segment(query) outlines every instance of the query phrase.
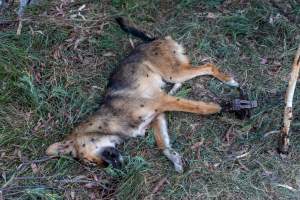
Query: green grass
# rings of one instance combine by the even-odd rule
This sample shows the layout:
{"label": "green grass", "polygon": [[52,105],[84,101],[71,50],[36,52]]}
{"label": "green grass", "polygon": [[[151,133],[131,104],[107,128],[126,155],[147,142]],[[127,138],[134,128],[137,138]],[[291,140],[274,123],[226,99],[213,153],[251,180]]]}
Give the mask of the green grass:
{"label": "green grass", "polygon": [[[300,129],[300,88],[295,89],[294,116],[291,139],[292,151],[286,158],[282,158],[276,153],[278,133],[272,132],[280,129],[282,122],[283,101],[294,53],[300,41],[299,34],[299,18],[300,4],[294,0],[284,1],[276,1],[278,6],[274,6],[270,1],[230,1],[200,0],[152,1],[116,0],[110,1],[83,0],[63,5],[64,16],[58,15],[59,1],[46,1],[41,5],[26,9],[24,26],[20,36],[15,35],[17,26],[9,26],[0,30],[0,170],[0,198],[9,199],[71,199],[75,197],[81,199],[257,199],[300,199],[300,139],[297,133]],[[49,160],[43,160],[47,146],[65,137],[75,125],[96,110],[103,96],[109,75],[120,60],[126,56],[131,48],[129,38],[138,44],[139,40],[123,33],[113,21],[113,17],[120,15],[127,17],[150,34],[157,37],[170,35],[185,46],[194,65],[210,61],[214,62],[224,71],[234,75],[241,84],[246,88],[250,98],[259,100],[259,108],[254,109],[250,119],[238,120],[233,114],[221,114],[205,117],[187,113],[167,113],[172,145],[184,158],[185,170],[183,174],[177,174],[167,159],[158,151],[151,129],[144,139],[133,139],[122,145],[121,150],[124,154],[126,165],[121,171],[110,168],[103,169],[85,165],[68,157]],[[213,78],[201,77],[186,82],[176,96],[194,99],[220,102],[237,96],[237,92]],[[13,20],[16,16],[11,12],[6,12],[0,19]],[[85,19],[75,15],[83,4],[87,6],[81,13]],[[199,141],[203,141],[202,146],[193,148]],[[235,157],[247,153],[245,157],[239,159]],[[275,18],[274,22],[270,24],[270,18]],[[288,13],[287,17],[281,13]]]}

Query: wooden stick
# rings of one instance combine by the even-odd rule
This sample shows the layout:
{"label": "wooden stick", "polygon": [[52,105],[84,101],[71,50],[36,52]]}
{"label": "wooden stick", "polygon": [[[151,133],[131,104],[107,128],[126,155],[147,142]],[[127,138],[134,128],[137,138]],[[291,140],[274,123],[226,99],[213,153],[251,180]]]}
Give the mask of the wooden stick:
{"label": "wooden stick", "polygon": [[23,23],[21,18],[19,18],[19,21],[17,30],[16,35],[18,35],[18,37],[21,33],[22,28],[23,24],[21,23]]}
{"label": "wooden stick", "polygon": [[300,64],[300,44],[299,46],[295,56],[291,73],[290,74],[290,79],[288,85],[288,89],[287,87],[285,102],[286,104],[284,112],[283,127],[281,131],[281,133],[279,143],[279,149],[280,153],[284,153],[287,154],[289,149],[289,133],[290,127],[292,120],[292,110],[293,98],[296,85],[299,74]]}

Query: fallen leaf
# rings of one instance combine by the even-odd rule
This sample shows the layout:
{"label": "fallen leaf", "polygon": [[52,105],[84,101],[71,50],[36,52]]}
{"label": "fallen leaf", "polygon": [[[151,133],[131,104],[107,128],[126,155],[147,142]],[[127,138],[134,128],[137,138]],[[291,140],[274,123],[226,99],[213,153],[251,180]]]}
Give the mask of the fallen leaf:
{"label": "fallen leaf", "polygon": [[4,181],[5,180],[7,179],[6,173],[5,172],[1,172],[3,173],[1,174]]}
{"label": "fallen leaf", "polygon": [[129,37],[129,41],[132,48],[136,48],[135,47],[133,40],[130,38]]}
{"label": "fallen leaf", "polygon": [[274,75],[278,74],[279,70],[280,72],[281,66],[282,65],[275,65],[273,66],[267,70],[267,72],[269,75],[276,76]]}
{"label": "fallen leaf", "polygon": [[84,185],[84,187],[90,189],[98,187],[98,184],[94,182],[90,182],[92,183],[88,183]]}
{"label": "fallen leaf", "polygon": [[89,194],[89,198],[92,200],[96,200],[97,198],[95,193],[93,192]]}
{"label": "fallen leaf", "polygon": [[108,57],[117,56],[115,54],[111,52],[106,52],[108,53],[104,53],[103,55],[104,57]]}
{"label": "fallen leaf", "polygon": [[279,61],[275,61],[273,62],[274,66],[281,66],[282,65]]}
{"label": "fallen leaf", "polygon": [[272,25],[274,25],[274,23],[276,23],[281,17],[282,16],[278,13],[277,12],[276,16],[271,15],[269,19],[269,23]]}
{"label": "fallen leaf", "polygon": [[37,132],[40,127],[42,127],[42,125],[41,118],[37,123],[37,124],[33,129],[34,132]]}
{"label": "fallen leaf", "polygon": [[59,60],[61,57],[61,47],[60,46],[54,50],[52,54],[54,59],[57,60]]}
{"label": "fallen leaf", "polygon": [[221,163],[216,163],[212,165],[214,166],[212,167],[216,168],[221,165],[219,164]]}
{"label": "fallen leaf", "polygon": [[96,182],[100,181],[99,180],[96,174],[93,174],[93,177]]}
{"label": "fallen leaf", "polygon": [[227,145],[229,145],[233,143],[235,138],[235,133],[234,128],[232,125],[227,131],[225,134],[224,139],[223,137],[223,141],[227,143]]}
{"label": "fallen leaf", "polygon": [[18,156],[21,161],[22,159],[22,154],[20,150],[21,149],[15,149],[14,154]]}
{"label": "fallen leaf", "polygon": [[39,172],[39,168],[38,167],[35,163],[31,163],[31,168],[34,174],[37,174]]}
{"label": "fallen leaf", "polygon": [[271,177],[273,174],[273,172],[266,170],[265,169],[262,173],[263,176]]}
{"label": "fallen leaf", "polygon": [[64,11],[62,7],[63,7],[63,4],[62,4],[58,7],[57,5],[56,8],[57,14],[56,12],[55,16],[60,16],[64,17],[65,15]]}
{"label": "fallen leaf", "polygon": [[2,152],[0,157],[2,158],[7,154],[5,152]]}
{"label": "fallen leaf", "polygon": [[159,181],[154,189],[153,188],[152,194],[154,194],[158,192],[166,181],[167,181],[167,178],[165,177]]}
{"label": "fallen leaf", "polygon": [[79,175],[78,177],[77,175],[75,179],[78,180],[84,179],[88,178],[84,175]]}
{"label": "fallen leaf", "polygon": [[208,12],[207,16],[205,16],[209,19],[216,19],[218,16],[215,14],[211,12]]}
{"label": "fallen leaf", "polygon": [[76,50],[81,42],[82,42],[87,38],[83,37],[81,37],[77,39],[74,44],[74,50]]}
{"label": "fallen leaf", "polygon": [[35,72],[35,76],[34,74],[35,79],[38,84],[41,84],[41,76],[40,72]]}
{"label": "fallen leaf", "polygon": [[75,198],[75,191],[72,190],[70,194],[72,200],[76,199]]}
{"label": "fallen leaf", "polygon": [[204,141],[204,138],[200,138],[202,139],[198,142],[197,142],[191,146],[191,149],[196,149],[203,145]]}
{"label": "fallen leaf", "polygon": [[260,63],[261,64],[267,64],[268,62],[267,58],[261,58]]}

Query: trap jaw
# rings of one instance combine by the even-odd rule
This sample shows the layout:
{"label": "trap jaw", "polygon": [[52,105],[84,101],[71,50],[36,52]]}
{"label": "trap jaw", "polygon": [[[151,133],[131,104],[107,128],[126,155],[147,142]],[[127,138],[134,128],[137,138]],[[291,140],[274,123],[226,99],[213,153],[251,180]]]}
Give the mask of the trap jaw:
{"label": "trap jaw", "polygon": [[250,118],[251,115],[250,110],[251,109],[255,108],[259,105],[257,105],[257,101],[255,100],[252,101],[248,100],[248,95],[246,95],[244,91],[240,88],[238,88],[238,90],[240,94],[240,98],[236,99],[233,100],[226,103],[225,103],[224,107],[224,111],[232,112],[240,119]]}
{"label": "trap jaw", "polygon": [[256,100],[252,101],[240,99],[234,99],[232,105],[232,110],[234,111],[238,111],[244,109],[249,109],[257,107],[257,102]]}

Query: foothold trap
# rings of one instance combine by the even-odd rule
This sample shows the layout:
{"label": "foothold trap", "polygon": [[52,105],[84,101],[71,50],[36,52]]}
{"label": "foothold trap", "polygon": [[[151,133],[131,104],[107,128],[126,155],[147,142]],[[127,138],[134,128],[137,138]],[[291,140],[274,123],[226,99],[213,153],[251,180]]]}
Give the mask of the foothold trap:
{"label": "foothold trap", "polygon": [[239,88],[240,98],[237,98],[231,101],[228,101],[224,104],[223,109],[223,110],[228,112],[232,112],[240,119],[250,118],[251,116],[250,109],[256,108],[258,105],[256,100],[251,100],[253,101],[248,100],[248,97],[241,88]]}
{"label": "foothold trap", "polygon": [[231,109],[234,111],[238,111],[244,109],[249,109],[257,107],[257,102],[256,100],[252,101],[239,99],[234,99],[232,103],[232,105]]}

